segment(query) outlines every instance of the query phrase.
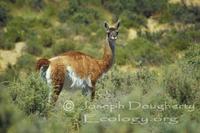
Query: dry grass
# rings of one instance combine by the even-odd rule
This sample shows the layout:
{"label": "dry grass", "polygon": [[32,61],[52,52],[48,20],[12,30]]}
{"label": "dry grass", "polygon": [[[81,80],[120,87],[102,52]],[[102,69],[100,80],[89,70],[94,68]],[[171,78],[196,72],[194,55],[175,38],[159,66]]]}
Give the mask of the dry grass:
{"label": "dry grass", "polygon": [[181,1],[185,1],[186,5],[200,5],[200,0],[171,0],[168,2],[173,3],[181,3]]}
{"label": "dry grass", "polygon": [[5,70],[8,64],[14,65],[17,61],[17,58],[21,56],[22,55],[22,51],[25,46],[25,43],[24,42],[20,42],[15,44],[15,49],[11,50],[0,50],[0,69],[1,71]]}

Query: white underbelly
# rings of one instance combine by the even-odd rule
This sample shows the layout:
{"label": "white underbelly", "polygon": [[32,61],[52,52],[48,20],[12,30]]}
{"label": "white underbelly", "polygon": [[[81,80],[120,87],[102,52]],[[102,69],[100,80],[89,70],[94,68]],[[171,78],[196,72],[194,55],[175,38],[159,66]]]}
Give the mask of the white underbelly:
{"label": "white underbelly", "polygon": [[68,88],[83,88],[92,87],[91,80],[89,76],[83,77],[85,78],[79,78],[81,77],[77,75],[73,69],[69,66],[68,65],[67,70],[65,80],[64,86]]}

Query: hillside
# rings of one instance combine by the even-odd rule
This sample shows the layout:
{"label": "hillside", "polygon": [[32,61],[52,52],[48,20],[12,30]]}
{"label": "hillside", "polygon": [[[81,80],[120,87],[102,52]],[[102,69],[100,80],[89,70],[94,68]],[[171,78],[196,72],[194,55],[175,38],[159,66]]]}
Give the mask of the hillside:
{"label": "hillside", "polygon": [[[200,1],[194,0],[94,0],[0,0],[0,115],[0,132],[23,133],[31,132],[52,133],[69,133],[73,132],[88,133],[142,133],[146,132],[161,133],[178,133],[183,132],[194,133],[198,133],[200,121],[199,117],[200,109],[199,98],[200,90],[200,24]],[[96,85],[96,96],[92,103],[89,96],[84,96],[80,90],[75,91],[68,88],[63,89],[55,106],[49,105],[48,100],[50,89],[35,70],[36,61],[41,58],[50,58],[71,50],[79,51],[85,53],[98,59],[102,58],[103,52],[103,47],[106,37],[106,31],[104,27],[104,20],[113,25],[120,19],[119,35],[116,45],[115,62],[111,69],[103,76],[98,81]]]}

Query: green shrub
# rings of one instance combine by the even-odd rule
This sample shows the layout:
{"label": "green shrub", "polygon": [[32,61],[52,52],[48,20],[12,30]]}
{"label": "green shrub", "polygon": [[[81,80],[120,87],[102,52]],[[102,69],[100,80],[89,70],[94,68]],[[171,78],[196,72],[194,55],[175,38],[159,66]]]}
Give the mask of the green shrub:
{"label": "green shrub", "polygon": [[146,31],[144,32],[138,32],[138,35],[142,38],[144,38],[154,43],[159,45],[160,44],[160,40],[163,38],[163,34],[169,33],[167,31],[163,31],[151,32]]}
{"label": "green shrub", "polygon": [[7,0],[10,1],[12,3],[16,3],[17,0]]}
{"label": "green shrub", "polygon": [[[32,32],[40,31],[42,26],[43,28],[48,28],[50,26],[50,22],[49,24],[48,19],[43,18],[43,19],[30,18],[25,19],[21,17],[16,17],[14,18],[8,22],[7,26],[7,30],[3,32],[2,31],[2,35],[0,35],[0,41],[2,42],[0,47],[6,49],[10,49],[14,48],[14,43],[21,41],[24,41],[28,39],[32,34]],[[48,39],[48,44],[49,46],[50,44],[50,39]],[[47,39],[41,38],[45,40],[41,40],[43,41],[47,41]],[[46,45],[47,45],[47,44],[43,44]]]}
{"label": "green shrub", "polygon": [[15,4],[16,2],[17,6],[21,7],[25,5],[31,7],[33,9],[37,10],[41,10],[45,5],[45,1],[43,0],[13,0]]}
{"label": "green shrub", "polygon": [[[141,68],[141,70],[134,73],[132,72],[121,72],[118,68],[117,66],[112,66],[114,67],[110,70],[109,74],[104,75],[99,81],[98,79],[97,88],[98,92],[96,93],[109,92],[111,95],[106,99],[110,99],[115,100],[115,98],[119,98],[120,96],[129,94],[130,93],[135,89],[141,89],[142,94],[150,93],[150,90],[154,88],[157,83],[157,75],[156,73],[145,68]],[[103,101],[105,101],[100,98],[102,98],[106,95],[97,95],[97,96],[101,102],[101,100]]]}
{"label": "green shrub", "polygon": [[185,34],[186,38],[187,39],[192,43],[199,43],[200,41],[199,37],[200,39],[200,30],[199,32],[200,28],[200,25],[196,24],[192,27],[187,29],[180,34]]}
{"label": "green shrub", "polygon": [[3,36],[0,38],[3,38],[2,43],[2,48],[9,49],[14,48],[14,43],[21,41],[24,41],[28,32],[29,32],[29,28],[30,24],[22,18],[21,17],[17,17],[13,19],[7,24],[7,30],[3,32],[4,33],[0,36]]}
{"label": "green shrub", "polygon": [[[127,63],[135,64],[135,65],[139,63],[139,64],[144,65],[150,64],[153,65],[158,65],[163,63],[167,63],[169,60],[169,55],[164,55],[167,53],[162,52],[162,50],[157,46],[151,42],[147,40],[142,38],[139,38],[128,42],[128,44],[123,48],[121,48],[117,49],[116,54],[116,60],[118,64],[123,64],[124,60],[125,59]],[[120,52],[125,51],[122,53]],[[121,56],[123,57],[120,57]],[[120,59],[122,60],[119,60]]]}
{"label": "green shrub", "polygon": [[30,73],[30,72],[35,70],[35,66],[34,68],[36,61],[35,57],[29,54],[23,54],[22,56],[18,58],[17,63],[15,65],[17,70],[23,71],[22,70],[24,71],[22,72]]}
{"label": "green shrub", "polygon": [[76,23],[84,24],[88,25],[90,23],[89,20],[88,16],[83,13],[77,13],[73,16],[72,21]]}
{"label": "green shrub", "polygon": [[46,114],[48,104],[47,103],[49,89],[45,82],[40,78],[38,74],[31,73],[26,79],[21,79],[15,82],[12,82],[7,89],[9,89],[12,99],[17,106],[27,114],[29,114],[27,115],[37,113],[40,115],[45,115],[45,112]]}
{"label": "green shrub", "polygon": [[123,25],[128,28],[133,27],[139,28],[141,26],[145,26],[147,24],[146,20],[144,16],[135,14],[129,11],[124,11],[121,15]]}
{"label": "green shrub", "polygon": [[33,8],[38,10],[43,8],[44,6],[44,0],[28,0],[29,3],[32,7]]}
{"label": "green shrub", "polygon": [[60,21],[63,22],[64,22],[69,19],[70,15],[69,10],[67,9],[65,9],[59,13],[58,16]]}
{"label": "green shrub", "polygon": [[53,33],[53,37],[56,39],[59,39],[69,37],[74,35],[75,33],[76,27],[72,27],[67,24],[62,24],[64,25],[61,25],[53,29],[52,30],[51,32]]}
{"label": "green shrub", "polygon": [[156,13],[163,11],[165,9],[166,9],[168,2],[168,0],[147,0],[149,1],[145,0],[135,0],[136,4],[136,8],[135,6],[137,12],[140,13],[142,13],[144,16],[149,17]]}
{"label": "green shrub", "polygon": [[150,33],[152,32],[147,32],[139,33],[139,36],[148,40],[154,43],[155,43],[162,48],[166,49],[165,50],[165,52],[172,52],[175,54],[177,54],[177,51],[181,51],[185,50],[194,43],[199,43],[200,41],[199,39],[200,35],[199,29],[198,25],[195,25],[189,28],[179,30],[175,29],[174,29],[167,31],[161,31]]}
{"label": "green shrub", "polygon": [[97,6],[95,5],[99,6],[100,4],[104,5],[102,3],[104,2],[105,4],[105,0],[79,0],[79,3],[83,5],[85,4],[83,3],[87,3]]}
{"label": "green shrub", "polygon": [[69,51],[76,49],[75,48],[75,44],[69,41],[70,42],[64,41],[63,42],[59,42],[54,45],[53,44],[52,51],[54,55],[64,54],[62,53]]}
{"label": "green shrub", "polygon": [[200,58],[199,60],[200,52],[200,46],[199,44],[195,44],[189,48],[185,54],[184,58],[182,59],[185,59],[187,63],[188,63],[187,68],[191,68],[189,69],[193,70],[193,74],[196,74],[198,77],[198,73],[195,72],[199,70],[198,69],[200,66]]}
{"label": "green shrub", "polygon": [[46,5],[44,9],[43,9],[44,11],[44,15],[47,17],[52,17],[57,15],[57,11],[55,7],[53,6],[55,6],[54,3],[50,3],[46,4]]}
{"label": "green shrub", "polygon": [[24,40],[25,34],[27,33],[29,24],[28,23],[27,21],[20,17],[17,17],[15,18],[10,21],[9,22],[7,26],[8,28],[7,27],[7,32],[5,34],[6,37],[10,38],[11,41],[15,42],[19,41]]}
{"label": "green shrub", "polygon": [[5,49],[9,50],[14,48],[15,47],[15,43],[13,42],[8,41],[10,40],[3,40],[5,39],[3,33],[2,34],[0,30],[0,47],[1,49]]}
{"label": "green shrub", "polygon": [[199,13],[200,15],[200,10],[198,6],[189,6],[185,7],[184,5],[178,4],[170,4],[168,8],[169,12],[171,16],[171,22],[182,22],[187,24],[189,23],[191,24],[200,22],[199,21],[200,16]]}
{"label": "green shrub", "polygon": [[181,104],[183,103],[187,104],[194,103],[199,94],[200,93],[198,89],[199,87],[198,83],[200,78],[199,79],[200,69],[200,60],[199,58],[200,54],[200,50],[199,46],[195,46],[191,48],[186,52],[186,57],[176,64],[176,66],[169,67],[168,71],[164,72],[166,73],[165,78],[165,85],[166,89],[171,96],[175,99]]}
{"label": "green shrub", "polygon": [[[99,92],[99,93],[107,91],[109,92],[113,92],[113,95],[110,97],[108,98],[114,97],[116,93],[117,94],[120,91],[125,91],[125,93],[129,92],[133,86],[133,82],[130,81],[133,79],[132,73],[130,74],[125,74],[119,71],[117,67],[116,66],[112,66],[114,67],[110,70],[110,73],[105,75],[99,80],[98,79],[97,85],[97,89]],[[97,95],[97,97],[101,99],[102,97],[103,99],[104,95]],[[121,76],[122,75],[124,76]]]}
{"label": "green shrub", "polygon": [[88,25],[92,23],[94,22],[92,21],[98,20],[100,17],[99,13],[95,10],[91,8],[84,8],[80,6],[79,5],[77,1],[76,0],[72,2],[72,1],[69,2],[69,6],[65,9],[60,12],[59,14],[59,18],[61,22],[64,22],[68,20],[69,22],[70,18],[73,23]]}
{"label": "green shrub", "polygon": [[121,14],[124,9],[125,9],[134,13],[141,14],[147,17],[149,17],[156,13],[165,10],[167,6],[168,0],[137,0],[119,0],[113,1],[114,0],[110,1],[106,1],[104,6],[112,12],[116,14]]}
{"label": "green shrub", "polygon": [[61,22],[64,22],[69,19],[71,15],[73,15],[77,10],[78,12],[79,7],[80,8],[77,0],[70,0],[68,6],[69,7],[61,11],[58,15],[59,18]]}
{"label": "green shrub", "polygon": [[20,111],[12,102],[9,97],[9,96],[8,92],[4,89],[5,87],[0,84],[0,107],[1,105],[0,112],[0,132],[8,132],[9,128],[13,126],[15,124],[19,122],[23,117],[22,112],[20,112]]}
{"label": "green shrub", "polygon": [[[49,18],[47,17],[42,17],[44,18],[40,18],[38,19],[36,18],[28,20],[26,20],[30,22],[28,23],[31,23],[33,26],[34,27],[42,28],[40,27],[44,28],[48,28],[52,26]],[[40,32],[40,29],[39,30]]]}
{"label": "green shrub", "polygon": [[8,10],[3,2],[0,2],[0,27],[3,26],[5,26],[9,18],[9,13],[8,15],[9,11],[10,10]]}
{"label": "green shrub", "polygon": [[36,55],[37,56],[42,54],[43,50],[42,49],[42,45],[39,40],[39,39],[36,35],[32,34],[34,35],[31,37],[30,38],[27,42],[27,46],[26,51],[31,54],[34,55]]}
{"label": "green shrub", "polygon": [[54,41],[51,33],[47,32],[42,32],[40,38],[40,42],[43,46],[44,47],[51,47],[54,43]]}
{"label": "green shrub", "polygon": [[163,47],[164,47],[172,51],[179,51],[187,49],[190,45],[191,43],[190,39],[190,35],[185,31],[181,31],[173,30],[167,34],[162,38],[161,38],[160,42],[160,46]]}
{"label": "green shrub", "polygon": [[78,23],[88,25],[92,23],[94,21],[99,19],[100,17],[99,13],[95,10],[91,8],[82,8],[75,14],[76,15],[72,17],[72,21],[75,23]]}
{"label": "green shrub", "polygon": [[11,65],[12,64],[8,64],[7,68],[6,69],[6,70],[1,73],[0,74],[0,83],[7,85],[11,82],[9,81],[12,81],[18,79],[19,75],[19,73],[16,69],[16,67]]}
{"label": "green shrub", "polygon": [[193,102],[194,98],[194,94],[196,93],[192,85],[195,82],[187,76],[190,76],[188,75],[183,74],[183,72],[178,68],[172,69],[172,67],[170,72],[166,72],[167,75],[166,76],[165,82],[167,91],[171,96],[171,97],[175,99],[181,104],[188,104]]}

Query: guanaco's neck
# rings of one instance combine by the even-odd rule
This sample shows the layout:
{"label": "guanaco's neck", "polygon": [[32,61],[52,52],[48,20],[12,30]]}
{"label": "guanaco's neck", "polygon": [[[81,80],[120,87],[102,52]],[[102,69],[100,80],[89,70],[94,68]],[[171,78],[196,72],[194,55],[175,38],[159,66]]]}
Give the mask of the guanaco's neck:
{"label": "guanaco's neck", "polygon": [[105,72],[107,72],[110,68],[114,62],[115,52],[115,40],[112,40],[108,39],[108,38],[107,36],[106,41],[104,48],[104,53],[102,61],[103,61],[102,68],[104,71]]}

